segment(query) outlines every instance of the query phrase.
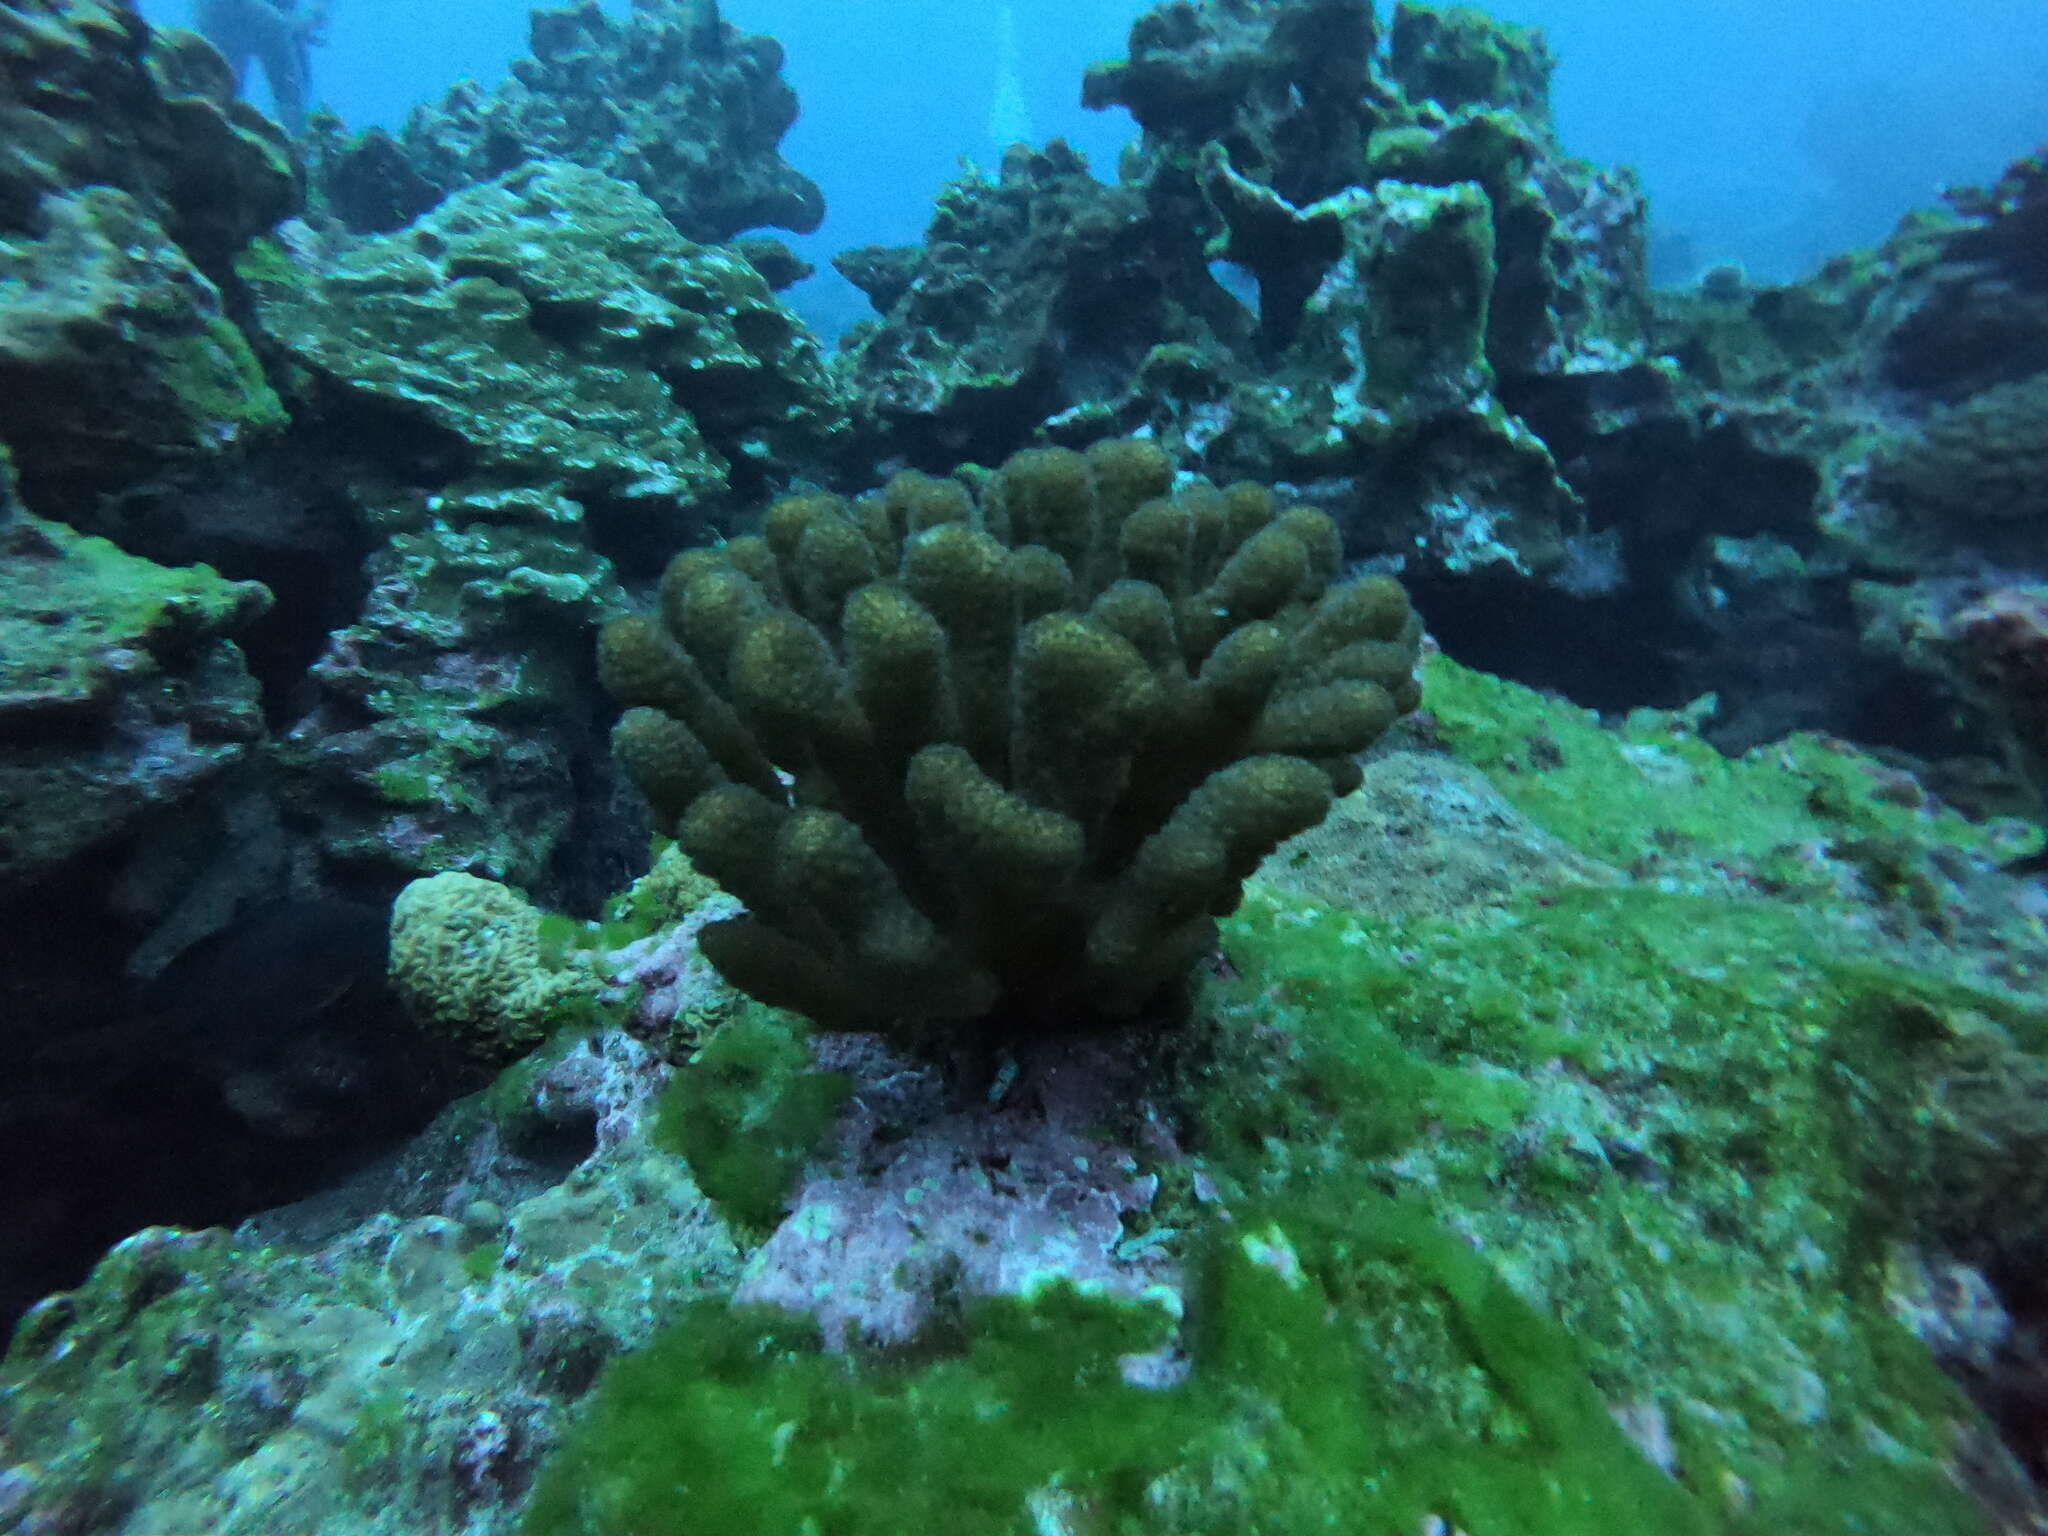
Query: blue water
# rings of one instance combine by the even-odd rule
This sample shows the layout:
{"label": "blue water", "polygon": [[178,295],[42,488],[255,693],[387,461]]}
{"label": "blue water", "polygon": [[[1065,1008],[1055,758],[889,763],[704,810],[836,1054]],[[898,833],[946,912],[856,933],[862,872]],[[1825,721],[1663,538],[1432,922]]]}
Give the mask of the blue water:
{"label": "blue water", "polygon": [[[1593,161],[1636,165],[1653,195],[1663,281],[1681,281],[1716,261],[1739,260],[1761,279],[1795,278],[1828,254],[1879,239],[1905,210],[1931,202],[1943,183],[1987,178],[2048,134],[2048,9],[2041,0],[1968,0],[1959,6],[1892,0],[1795,5],[1779,0],[1505,0],[1486,9],[1546,29],[1559,60],[1555,106],[1566,148]],[[1024,121],[1037,139],[1064,135],[1106,176],[1132,127],[1123,113],[1091,114],[1078,107],[1079,79],[1090,60],[1122,54],[1127,28],[1146,0],[724,0],[728,21],[781,39],[804,116],[784,144],[785,157],[824,187],[831,213],[819,234],[793,243],[822,267],[832,251],[866,243],[915,243],[935,192],[968,159],[989,167],[999,155],[991,123]],[[332,0],[328,40],[316,59],[316,94],[355,125],[390,124],[464,75],[493,82],[524,48],[528,8],[517,0]],[[1013,109],[999,115],[1005,12],[1015,28]],[[191,0],[145,0],[151,20],[183,22]],[[812,286],[805,308],[836,317],[850,302]]]}

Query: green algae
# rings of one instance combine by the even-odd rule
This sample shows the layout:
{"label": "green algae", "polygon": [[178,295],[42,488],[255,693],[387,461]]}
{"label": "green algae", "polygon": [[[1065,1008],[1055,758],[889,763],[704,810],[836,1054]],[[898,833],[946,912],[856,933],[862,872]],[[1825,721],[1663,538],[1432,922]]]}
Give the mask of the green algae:
{"label": "green algae", "polygon": [[374,1393],[357,1408],[348,1434],[341,1447],[343,1465],[352,1484],[371,1486],[378,1478],[388,1476],[406,1448],[409,1437],[406,1395],[394,1390]]}
{"label": "green algae", "polygon": [[1731,760],[1690,730],[1687,714],[1638,709],[1615,731],[1594,716],[1512,683],[1467,669],[1439,655],[1424,663],[1425,703],[1445,747],[1482,770],[1521,811],[1581,851],[1638,874],[1671,874],[1694,878],[1735,871],[1777,890],[1823,892],[1829,880],[1810,854],[1815,847],[1850,838],[1882,839],[1913,848],[1946,847],[1987,858],[2016,858],[2040,846],[2040,836],[2013,823],[1977,823],[1928,802],[1904,776],[1834,739],[1803,732]]}
{"label": "green algae", "polygon": [[505,1250],[503,1239],[494,1238],[467,1250],[462,1256],[463,1273],[472,1285],[486,1285],[500,1268]]}
{"label": "green algae", "polygon": [[[1134,1386],[1122,1365],[1166,1344],[1172,1318],[1158,1308],[1106,1302],[1059,1283],[1028,1297],[979,1302],[965,1318],[965,1345],[938,1358],[854,1359],[824,1355],[811,1325],[776,1311],[695,1304],[645,1351],[610,1369],[589,1412],[545,1472],[524,1526],[529,1535],[749,1531],[1020,1533],[1356,1532],[1360,1536],[1407,1536],[1439,1513],[1470,1532],[1579,1536],[1628,1528],[1632,1514],[1675,1536],[1715,1529],[1690,1495],[1649,1466],[1624,1439],[1572,1358],[1570,1344],[1422,1213],[1364,1191],[1338,1224],[1308,1209],[1277,1209],[1208,1244],[1200,1261],[1201,1320],[1190,1341],[1188,1379],[1164,1390]],[[1508,1443],[1467,1441],[1440,1423],[1399,1418],[1378,1390],[1367,1342],[1334,1311],[1348,1266],[1383,1261],[1440,1304],[1471,1367],[1508,1405],[1493,1427]]]}
{"label": "green algae", "polygon": [[759,1231],[771,1230],[787,1211],[788,1197],[811,1151],[832,1124],[852,1085],[843,1075],[813,1071],[803,1023],[796,1016],[745,1003],[711,1033],[703,1048],[679,1071],[657,1106],[656,1142],[684,1157],[699,1188],[738,1226]]}
{"label": "green algae", "polygon": [[165,387],[182,408],[197,439],[232,439],[246,432],[279,430],[289,423],[287,410],[268,382],[245,334],[225,317],[213,317],[200,332],[165,342],[159,357]]}
{"label": "green algae", "polygon": [[[1943,1470],[1948,1435],[1973,1412],[1882,1305],[1882,1264],[1953,1196],[1935,1171],[1987,1128],[1944,1124],[1930,1106],[1967,1013],[2000,1014],[2016,1028],[2040,1029],[2003,1000],[1853,953],[1828,922],[1773,901],[1623,888],[1552,893],[1475,919],[1375,926],[1256,893],[1227,931],[1227,949],[1242,978],[1220,989],[1218,1051],[1205,1068],[1204,1157],[1237,1188],[1308,1202],[1351,1253],[1363,1253],[1357,1211],[1381,1189],[1406,1190],[1486,1257],[1489,1271],[1569,1330],[1572,1359],[1607,1401],[1646,1407],[1665,1427],[1686,1485],[1740,1491],[1715,1516],[1754,1512],[1772,1529],[1972,1532],[1982,1523]],[[1459,1423],[1493,1437],[1498,1409],[1475,1401],[1455,1319],[1433,1316],[1368,1264],[1352,1266],[1347,1290],[1408,1421]]]}
{"label": "green algae", "polygon": [[36,695],[58,702],[88,700],[108,687],[126,649],[173,660],[205,639],[249,621],[269,606],[269,592],[255,583],[229,582],[208,566],[166,567],[127,553],[106,539],[79,534],[64,525],[21,514],[10,528],[6,579],[0,585],[0,696]]}
{"label": "green algae", "polygon": [[[1911,1083],[1946,1038],[1923,1011],[1942,984],[1840,957],[1828,930],[1773,902],[1593,890],[1507,913],[1475,928],[1442,918],[1396,934],[1254,894],[1227,935],[1240,979],[1219,989],[1219,1044],[1194,1090],[1206,1165],[1233,1190],[1234,1221],[1195,1242],[1186,1383],[1160,1392],[1131,1390],[1103,1362],[1144,1346],[1147,1314],[1062,1294],[975,1308],[961,1344],[935,1361],[843,1361],[822,1356],[804,1324],[704,1304],[608,1380],[535,1503],[529,1531],[741,1531],[766,1508],[776,1529],[1030,1531],[1031,1510],[1059,1509],[1073,1532],[1413,1532],[1432,1513],[1469,1532],[1744,1531],[1975,1533],[1982,1523],[1940,1468],[1941,1434],[1970,1410],[1872,1296],[1874,1266],[1914,1200]],[[1651,1466],[1616,1426],[1609,1403],[1646,1400],[1669,1413],[1678,1481]],[[1591,1098],[1569,1124],[1541,1070],[1558,1061],[1619,1099],[1630,1083],[1659,1085],[1613,1111]],[[1617,1132],[1647,1123],[1655,1175],[1621,1158]],[[1818,1421],[1784,1381],[1824,1383],[1829,1409]],[[1033,1339],[1029,1375],[1011,1345]]]}
{"label": "green algae", "polygon": [[[1535,882],[1449,910],[1329,909],[1255,881],[1224,931],[1228,978],[1213,982],[1175,1084],[1198,1175],[1172,1179],[1151,1221],[1188,1266],[1180,1383],[1139,1391],[1106,1366],[1170,1335],[1161,1315],[1059,1290],[980,1304],[909,1357],[828,1357],[804,1323],[701,1303],[644,1355],[619,1363],[543,1480],[529,1532],[970,1530],[1147,1533],[1412,1533],[1434,1517],[1473,1536],[1794,1530],[1828,1536],[1982,1536],[1987,1521],[1950,1475],[1951,1447],[1983,1424],[1886,1304],[1887,1265],[1917,1242],[2025,1196],[2010,1170],[2039,1139],[2040,1117],[1986,1081],[2021,1081],[2048,1041],[2048,1010],[1903,958],[1866,921],[1894,889],[1844,890],[1827,866],[1861,843],[1900,861],[2008,851],[2006,829],[1979,827],[1909,794],[1880,764],[1814,737],[1729,762],[1689,734],[1684,717],[1638,714],[1622,730],[1438,659],[1428,674],[1435,732],[1558,838],[1638,877],[1594,885]],[[735,1035],[752,1063],[725,1120],[762,1119],[760,1083],[801,1072],[801,1052]]]}

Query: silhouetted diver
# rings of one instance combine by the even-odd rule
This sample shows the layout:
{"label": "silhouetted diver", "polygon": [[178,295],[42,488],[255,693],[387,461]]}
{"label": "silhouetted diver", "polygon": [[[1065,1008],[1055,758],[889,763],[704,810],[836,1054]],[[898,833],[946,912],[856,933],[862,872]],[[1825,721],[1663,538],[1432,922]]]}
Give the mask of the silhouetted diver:
{"label": "silhouetted diver", "polygon": [[298,0],[196,0],[195,19],[198,29],[216,46],[234,71],[239,89],[244,86],[250,61],[260,64],[271,91],[280,123],[295,135],[305,127],[310,89],[310,46],[319,40],[325,24],[325,0],[311,0],[302,10]]}

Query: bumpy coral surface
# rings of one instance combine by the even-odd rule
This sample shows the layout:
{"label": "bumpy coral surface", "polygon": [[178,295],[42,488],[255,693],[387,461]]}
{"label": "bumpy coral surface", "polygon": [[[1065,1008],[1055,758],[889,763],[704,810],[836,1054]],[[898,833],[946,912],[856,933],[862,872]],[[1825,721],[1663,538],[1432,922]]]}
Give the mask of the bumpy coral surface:
{"label": "bumpy coral surface", "polygon": [[417,1020],[476,1057],[503,1061],[535,1043],[576,997],[595,995],[596,979],[572,970],[558,970],[544,963],[540,938],[541,914],[510,888],[455,871],[412,882],[401,892],[393,907],[389,964],[392,983]]}
{"label": "bumpy coral surface", "polygon": [[973,501],[962,484],[908,473],[856,508],[828,498],[788,498],[769,510],[765,535],[678,556],[664,579],[661,617],[620,619],[603,636],[602,676],[628,710],[614,737],[621,759],[694,862],[748,904],[748,917],[707,927],[702,943],[729,979],[759,997],[836,1022],[878,1026],[993,1017],[1012,1027],[1051,1028],[1141,1007],[1207,949],[1244,876],[1282,839],[1314,823],[1358,778],[1352,758],[1418,698],[1412,672],[1419,627],[1398,585],[1380,578],[1339,584],[1337,531],[1321,513],[1277,507],[1261,487],[1192,485],[1168,499],[1173,466],[1156,446],[1127,441],[1015,455]]}

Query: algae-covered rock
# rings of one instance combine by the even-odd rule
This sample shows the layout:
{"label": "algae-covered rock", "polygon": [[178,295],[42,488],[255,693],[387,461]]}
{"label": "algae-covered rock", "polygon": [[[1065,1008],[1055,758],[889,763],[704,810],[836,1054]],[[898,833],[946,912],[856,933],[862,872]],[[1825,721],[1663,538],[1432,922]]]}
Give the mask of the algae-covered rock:
{"label": "algae-covered rock", "polygon": [[544,161],[459,194],[401,234],[368,238],[343,251],[331,267],[308,270],[273,262],[252,270],[263,327],[297,359],[361,403],[365,431],[392,411],[432,431],[489,474],[629,506],[657,522],[723,490],[735,461],[752,473],[819,455],[841,429],[841,413],[808,336],[745,259],[684,241],[643,194],[594,170]]}
{"label": "algae-covered rock", "polygon": [[35,480],[63,486],[99,483],[217,454],[251,433],[282,427],[286,415],[242,333],[224,312],[222,295],[131,195],[113,188],[93,187],[74,193],[52,193],[40,206],[41,236],[0,236],[0,434],[19,447],[25,471]]}
{"label": "algae-covered rock", "polygon": [[31,1312],[0,1374],[0,1496],[57,1528],[271,1532],[345,1520],[373,1536],[450,1528],[544,1536],[772,1524],[895,1533],[907,1510],[929,1528],[1088,1530],[1099,1515],[1147,1536],[1331,1530],[1397,1536],[1421,1530],[1978,1536],[2039,1521],[2042,1507],[1995,1428],[2021,1441],[2030,1371],[2016,1314],[2042,1261],[2038,1099],[2048,1028],[2030,980],[2048,960],[2040,907],[1990,866],[2012,835],[1953,816],[1875,760],[1814,738],[1731,762],[1709,751],[1684,716],[1644,714],[1620,726],[1431,658],[1431,703],[1323,826],[1276,851],[1228,918],[1190,1031],[1042,1035],[1009,1054],[985,1096],[950,1093],[937,1070],[854,1035],[805,1038],[751,1005],[721,1020],[663,1108],[728,1201],[775,1226],[763,1241],[719,1221],[649,1113],[671,1072],[623,1033],[559,1039],[382,1177],[398,1215],[273,1212],[235,1234],[142,1233],[78,1289]]}
{"label": "algae-covered rock", "polygon": [[1971,530],[2048,564],[2048,370],[2025,380],[1993,386],[1959,403],[1935,408],[1917,430],[1882,449],[1871,466],[1871,487],[1877,494],[1913,518]]}
{"label": "algae-covered rock", "polygon": [[317,702],[284,731],[277,750],[284,799],[331,869],[392,884],[451,869],[538,889],[576,814],[576,776],[601,745],[600,733],[576,703],[591,687],[590,638],[625,602],[610,563],[590,550],[582,505],[554,492],[470,486],[439,495],[395,497],[370,511],[386,542],[366,562],[371,585],[356,621],[335,631],[311,671]]}
{"label": "algae-covered rock", "polygon": [[298,193],[295,164],[281,131],[234,97],[233,82],[216,54],[190,33],[152,33],[131,8],[83,0],[40,0],[0,12],[0,441],[11,447],[35,503],[54,515],[150,470],[220,453],[253,430],[281,426],[284,415],[221,294],[233,284],[231,259],[253,238],[293,210]]}
{"label": "algae-covered rock", "polygon": [[[1739,1529],[1751,1519],[1803,1529],[1810,1508],[1880,1531],[2000,1529],[1986,1511],[2033,1506],[2022,1476],[1940,1364],[2001,1413],[2000,1366],[1953,1344],[1964,1322],[1898,1278],[1960,1258],[1980,1310],[2020,1305],[2039,1235],[2027,1167],[2038,1119],[1993,1085],[2038,1075],[2048,1031],[2032,978],[2048,952],[2039,899],[1991,864],[2027,841],[2019,827],[1979,827],[1929,801],[1910,780],[1839,744],[1804,738],[1730,762],[1694,739],[1683,720],[1642,714],[1620,728],[1433,658],[1420,736],[1461,762],[1401,750],[1370,763],[1359,804],[1274,855],[1224,941],[1243,978],[1223,1013],[1241,1067],[1206,1074],[1221,1090],[1204,1147],[1211,1167],[1256,1167],[1249,1187],[1294,1206],[1290,1233],[1325,1226],[1347,1295],[1389,1300],[1414,1283],[1383,1259],[1345,1258],[1343,1196],[1315,1189],[1341,1167],[1430,1210],[1539,1310],[1569,1326],[1579,1364],[1641,1451],[1694,1492],[1703,1529]],[[1448,1355],[1400,1308],[1361,1325],[1397,1387],[1400,1418],[1483,1424],[1488,1410],[1457,1362],[1478,1340],[1459,1329]],[[1359,817],[1443,879],[1372,881],[1376,849],[1355,854],[1340,829]],[[1493,880],[1467,872],[1489,845],[1500,852]],[[1913,1320],[1925,1343],[1904,1343],[1893,1317]]]}
{"label": "algae-covered rock", "polygon": [[235,96],[232,77],[213,49],[191,33],[152,30],[131,7],[94,0],[32,0],[0,14],[0,229],[34,233],[39,227],[43,197],[98,185],[125,191],[216,281],[236,251],[290,212],[297,196],[290,144],[276,126]]}
{"label": "algae-covered rock", "polygon": [[415,109],[396,138],[375,133],[325,150],[318,179],[331,209],[357,232],[389,231],[460,187],[494,178],[526,160],[554,159],[585,166],[638,187],[690,241],[723,242],[750,228],[773,225],[808,234],[823,220],[824,201],[816,185],[779,158],[778,144],[798,115],[796,95],[781,77],[782,49],[772,38],[744,34],[720,18],[715,0],[638,0],[624,20],[614,20],[593,0],[533,11],[529,57],[514,62],[512,78],[488,94],[469,81],[455,87],[441,103]]}
{"label": "algae-covered rock", "polygon": [[[247,755],[265,734],[255,688],[232,637],[268,607],[269,594],[257,584],[227,582],[206,567],[170,570],[16,509],[0,515],[0,894],[15,896],[179,805]],[[12,503],[0,486],[0,507]]]}
{"label": "algae-covered rock", "polygon": [[234,1232],[150,1228],[117,1247],[77,1289],[52,1298],[26,1316],[0,1366],[0,1512],[30,1528],[265,1536],[348,1527],[369,1536],[410,1536],[461,1529],[511,1536],[536,1467],[605,1360],[645,1342],[657,1317],[735,1283],[740,1255],[680,1160],[652,1146],[647,1110],[667,1071],[632,1041],[613,1035],[569,1044],[500,1087],[495,1121],[472,1100],[452,1109],[401,1162],[360,1188],[262,1216]]}

